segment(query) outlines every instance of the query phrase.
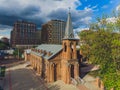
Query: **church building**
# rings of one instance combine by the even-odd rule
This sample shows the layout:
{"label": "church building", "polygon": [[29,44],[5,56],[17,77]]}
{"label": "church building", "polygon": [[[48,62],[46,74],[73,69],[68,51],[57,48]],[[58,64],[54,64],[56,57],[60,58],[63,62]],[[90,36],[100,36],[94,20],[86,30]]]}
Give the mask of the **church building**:
{"label": "church building", "polygon": [[50,44],[42,44],[35,48],[32,48],[30,53],[29,54],[25,54],[25,60],[26,60],[30,61],[31,65],[32,66],[34,70],[36,70],[39,75],[48,83],[58,81],[56,80],[61,80],[65,82],[67,84],[71,83],[71,80],[74,79],[78,79],[79,77],[79,65],[77,56],[77,52],[76,47],[77,43],[79,40],[74,38],[74,36],[72,24],[71,18],[71,14],[69,11],[68,15],[67,22],[66,22],[65,35],[63,39],[62,40],[62,45]]}

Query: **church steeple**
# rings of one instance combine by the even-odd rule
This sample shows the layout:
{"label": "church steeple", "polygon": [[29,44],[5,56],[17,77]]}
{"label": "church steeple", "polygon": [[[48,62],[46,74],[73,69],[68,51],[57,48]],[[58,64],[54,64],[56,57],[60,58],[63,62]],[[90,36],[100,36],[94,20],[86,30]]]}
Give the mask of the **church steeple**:
{"label": "church steeple", "polygon": [[65,35],[62,41],[62,49],[63,47],[62,54],[62,58],[61,63],[62,61],[62,66],[60,67],[64,67],[61,73],[63,73],[62,76],[62,80],[66,82],[66,83],[70,83],[71,81],[71,77],[77,79],[79,76],[79,71],[78,73],[79,69],[79,64],[78,66],[77,52],[76,47],[78,40],[79,39],[75,39],[74,36],[72,24],[71,17],[71,15],[69,11],[67,20],[66,24]]}
{"label": "church steeple", "polygon": [[71,15],[70,11],[69,11],[66,24],[65,33],[64,39],[74,39],[74,36],[72,24]]}

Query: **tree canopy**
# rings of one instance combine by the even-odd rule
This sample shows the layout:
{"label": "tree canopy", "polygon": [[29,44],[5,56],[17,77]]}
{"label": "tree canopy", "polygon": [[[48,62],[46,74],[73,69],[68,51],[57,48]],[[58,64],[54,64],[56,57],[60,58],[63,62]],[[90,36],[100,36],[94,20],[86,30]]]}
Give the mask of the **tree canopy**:
{"label": "tree canopy", "polygon": [[95,64],[99,64],[100,66],[100,71],[98,72],[98,76],[100,76],[104,83],[107,89],[108,90],[111,88],[114,88],[116,90],[120,90],[120,18],[119,16],[115,17],[117,18],[116,22],[107,22],[106,17],[98,18],[98,22],[94,23],[91,24],[90,29],[91,30],[86,30],[82,31],[79,33],[80,39],[82,42],[81,49],[83,53],[83,56],[89,60],[89,63]]}
{"label": "tree canopy", "polygon": [[9,46],[10,45],[1,41],[0,42],[0,49],[2,49],[3,50],[8,48]]}

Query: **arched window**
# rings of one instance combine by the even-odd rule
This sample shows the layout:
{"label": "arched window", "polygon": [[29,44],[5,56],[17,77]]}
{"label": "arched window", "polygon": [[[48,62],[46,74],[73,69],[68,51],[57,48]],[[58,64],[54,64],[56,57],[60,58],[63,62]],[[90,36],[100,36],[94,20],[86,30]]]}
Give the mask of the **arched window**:
{"label": "arched window", "polygon": [[65,42],[64,44],[64,52],[68,51],[67,50],[67,46]]}
{"label": "arched window", "polygon": [[73,52],[74,47],[72,41],[70,44],[71,51]]}
{"label": "arched window", "polygon": [[73,57],[73,48],[74,50],[73,42],[70,43],[71,55],[71,60]]}
{"label": "arched window", "polygon": [[74,79],[74,65],[71,64],[70,71],[72,79],[73,77]]}
{"label": "arched window", "polygon": [[54,77],[54,81],[57,81],[57,64],[53,64],[53,69],[54,75],[53,73]]}

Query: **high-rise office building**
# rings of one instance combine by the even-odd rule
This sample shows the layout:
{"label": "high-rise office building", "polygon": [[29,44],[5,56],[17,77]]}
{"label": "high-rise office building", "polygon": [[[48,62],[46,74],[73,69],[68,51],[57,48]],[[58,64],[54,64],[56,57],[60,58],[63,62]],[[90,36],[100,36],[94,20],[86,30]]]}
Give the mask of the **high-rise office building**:
{"label": "high-rise office building", "polygon": [[65,21],[57,20],[52,20],[48,22],[47,23],[42,25],[41,33],[42,43],[55,44],[61,44],[62,42],[62,38],[64,37],[65,31],[66,22]]}
{"label": "high-rise office building", "polygon": [[12,47],[16,47],[16,45],[21,45],[22,46],[27,45],[25,46],[30,45],[36,45],[41,43],[39,42],[41,42],[39,38],[36,37],[36,32],[38,32],[38,30],[36,28],[36,24],[30,22],[22,21],[19,21],[15,22],[13,29],[11,32],[11,45]]}

